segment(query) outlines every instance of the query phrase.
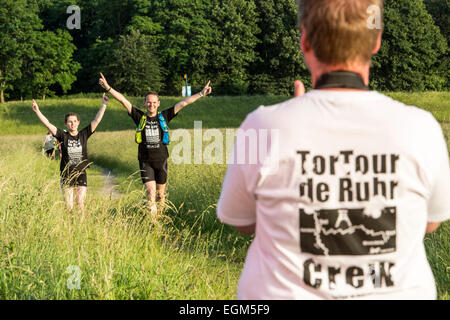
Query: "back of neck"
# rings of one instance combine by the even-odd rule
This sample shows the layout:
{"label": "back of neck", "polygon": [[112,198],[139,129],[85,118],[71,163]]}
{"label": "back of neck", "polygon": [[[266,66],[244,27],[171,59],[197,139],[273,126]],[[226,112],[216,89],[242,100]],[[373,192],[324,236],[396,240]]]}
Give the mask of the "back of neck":
{"label": "back of neck", "polygon": [[[315,70],[311,70],[312,78],[312,82],[313,88],[316,87],[317,81],[325,74],[336,71],[345,71],[354,73],[360,75],[362,79],[365,86],[367,87],[369,84],[369,76],[370,64],[369,63],[365,64],[341,65],[332,66],[328,65],[320,64],[316,66]],[[351,90],[359,90],[361,89],[345,88],[325,88],[322,90],[334,90],[338,91]]]}

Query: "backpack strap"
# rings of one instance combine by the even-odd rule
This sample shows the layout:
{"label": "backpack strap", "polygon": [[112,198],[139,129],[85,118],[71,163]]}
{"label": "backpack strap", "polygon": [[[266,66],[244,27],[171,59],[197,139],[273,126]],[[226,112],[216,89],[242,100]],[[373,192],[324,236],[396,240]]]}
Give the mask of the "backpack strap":
{"label": "backpack strap", "polygon": [[139,124],[136,129],[135,138],[135,142],[138,144],[142,143],[142,130],[144,129],[146,122],[147,116],[144,114],[143,114],[139,123]]}
{"label": "backpack strap", "polygon": [[138,126],[139,131],[142,131],[145,126],[146,122],[146,119],[147,117],[144,113],[141,118],[140,122]]}
{"label": "backpack strap", "polygon": [[170,143],[169,129],[165,119],[162,113],[158,113],[159,122],[162,130],[163,130],[163,144],[167,145],[171,144]]}

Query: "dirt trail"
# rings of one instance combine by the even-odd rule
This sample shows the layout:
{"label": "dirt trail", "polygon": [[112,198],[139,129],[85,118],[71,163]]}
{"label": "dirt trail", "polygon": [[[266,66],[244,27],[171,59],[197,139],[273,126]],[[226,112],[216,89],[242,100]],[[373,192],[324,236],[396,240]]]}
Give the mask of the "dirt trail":
{"label": "dirt trail", "polygon": [[114,184],[115,175],[110,170],[106,168],[102,168],[103,170],[102,176],[104,180],[104,186],[100,193],[102,193],[110,197],[110,199],[117,199],[121,196],[120,191],[116,190],[117,185]]}

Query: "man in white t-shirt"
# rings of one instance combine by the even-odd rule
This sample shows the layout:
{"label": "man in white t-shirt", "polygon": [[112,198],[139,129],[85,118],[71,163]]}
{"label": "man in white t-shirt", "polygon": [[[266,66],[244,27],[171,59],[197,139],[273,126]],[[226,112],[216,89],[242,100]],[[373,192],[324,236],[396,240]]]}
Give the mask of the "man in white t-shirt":
{"label": "man in white t-shirt", "polygon": [[382,14],[382,2],[374,0],[308,0],[300,2],[301,48],[312,77],[314,91],[271,107],[261,107],[248,115],[238,132],[233,155],[225,177],[217,211],[220,220],[247,234],[256,233],[249,249],[238,287],[238,299],[436,299],[436,290],[433,276],[426,257],[423,241],[424,235],[437,229],[440,223],[450,217],[450,178],[448,153],[440,125],[429,112],[402,104],[374,91],[367,90],[371,56],[380,49],[382,28],[369,28],[374,6]]}

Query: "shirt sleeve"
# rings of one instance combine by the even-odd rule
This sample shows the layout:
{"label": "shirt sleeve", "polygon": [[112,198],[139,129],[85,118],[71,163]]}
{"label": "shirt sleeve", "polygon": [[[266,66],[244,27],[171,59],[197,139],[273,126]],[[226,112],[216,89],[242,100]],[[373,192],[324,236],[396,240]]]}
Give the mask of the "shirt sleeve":
{"label": "shirt sleeve", "polygon": [[64,133],[61,129],[57,128],[56,135],[53,136],[57,139],[57,140],[61,142],[62,141],[64,141]]}
{"label": "shirt sleeve", "polygon": [[80,135],[85,135],[86,137],[86,139],[90,137],[94,132],[92,131],[92,127],[90,123],[89,125],[84,128],[80,131]]}
{"label": "shirt sleeve", "polygon": [[234,147],[223,183],[220,198],[217,207],[217,215],[220,221],[227,224],[238,227],[251,225],[256,223],[256,200],[254,187],[255,183],[255,176],[258,176],[259,166],[237,161],[239,154],[243,152],[247,160],[250,150],[240,143],[239,132],[243,133],[247,130],[252,128],[252,122],[248,116],[238,131],[236,140]]}
{"label": "shirt sleeve", "polygon": [[162,111],[162,113],[168,124],[175,116],[176,118],[177,114],[175,114],[175,106],[173,106],[170,108]]}
{"label": "shirt sleeve", "polygon": [[244,175],[243,175],[241,165],[233,164],[234,165],[229,165],[223,182],[221,195],[217,207],[217,216],[221,222],[234,226],[248,226],[256,223],[256,201],[254,197],[247,189]]}
{"label": "shirt sleeve", "polygon": [[142,115],[145,113],[140,110],[132,106],[131,113],[128,114],[133,120],[136,126],[138,126],[142,117]]}
{"label": "shirt sleeve", "polygon": [[433,148],[428,152],[434,163],[430,165],[433,171],[433,182],[431,188],[431,194],[428,203],[428,222],[442,222],[450,218],[450,170],[448,152],[444,136],[441,127],[435,119],[434,121],[435,125],[434,129],[434,133],[429,145]]}

